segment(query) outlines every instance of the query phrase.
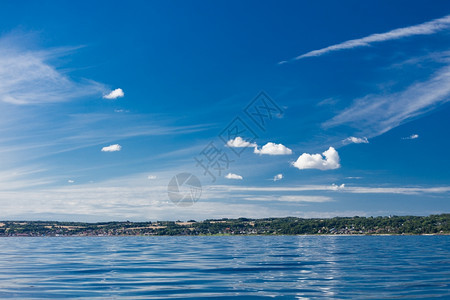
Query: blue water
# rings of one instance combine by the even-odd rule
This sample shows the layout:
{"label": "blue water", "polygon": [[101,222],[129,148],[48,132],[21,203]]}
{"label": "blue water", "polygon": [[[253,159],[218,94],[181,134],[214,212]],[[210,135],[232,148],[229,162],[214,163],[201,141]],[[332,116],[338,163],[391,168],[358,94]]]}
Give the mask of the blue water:
{"label": "blue water", "polygon": [[32,299],[37,298],[132,299],[165,299],[169,298],[188,299],[215,299],[219,298],[264,299],[268,298],[303,299],[326,298],[347,299],[450,298],[450,236],[234,236],[218,237],[84,237],[0,238],[0,298]]}

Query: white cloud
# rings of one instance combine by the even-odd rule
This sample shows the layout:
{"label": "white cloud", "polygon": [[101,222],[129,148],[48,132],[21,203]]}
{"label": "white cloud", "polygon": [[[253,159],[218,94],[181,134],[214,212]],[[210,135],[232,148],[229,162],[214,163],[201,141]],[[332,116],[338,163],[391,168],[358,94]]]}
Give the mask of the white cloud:
{"label": "white cloud", "polygon": [[103,152],[113,152],[120,151],[122,147],[120,147],[122,146],[118,144],[114,144],[112,145],[103,147],[101,150]]}
{"label": "white cloud", "polygon": [[322,125],[327,128],[345,124],[355,127],[363,134],[370,137],[376,136],[384,133],[398,126],[403,122],[409,120],[430,110],[438,105],[450,101],[450,65],[441,68],[426,81],[415,83],[400,92],[384,95],[368,95],[355,101],[352,105],[341,112],[330,120],[327,121]]}
{"label": "white cloud", "polygon": [[260,149],[258,149],[258,145],[256,143],[252,143],[244,140],[244,139],[240,137],[236,137],[235,139],[232,139],[227,142],[227,146],[230,147],[238,148],[247,147],[254,147],[254,153],[262,155],[262,154],[273,155],[288,155],[292,154],[292,150],[288,148],[281,144],[278,144],[270,142],[265,145]]}
{"label": "white cloud", "polygon": [[283,179],[283,174],[280,173],[280,174],[275,175],[273,179],[273,181],[278,181]]}
{"label": "white cloud", "polygon": [[[190,207],[176,207],[167,197],[167,183],[151,186],[120,181],[78,185],[65,185],[64,187],[47,189],[23,189],[19,191],[0,191],[0,204],[2,208],[2,216],[6,219],[18,219],[37,220],[48,219],[62,221],[73,221],[96,222],[115,220],[145,221],[166,220],[178,220],[181,214],[185,220],[193,219],[200,220],[215,218],[237,218],[241,217],[260,218],[294,216],[305,217],[318,217],[342,215],[351,216],[358,215],[362,216],[363,212],[345,211],[327,211],[323,212],[306,211],[298,206],[303,202],[323,202],[328,199],[313,198],[309,195],[292,195],[298,199],[276,197],[271,200],[267,198],[266,203],[261,204],[244,201],[231,205],[227,202],[215,201],[202,201],[201,205],[197,204]],[[270,205],[269,201],[287,201],[282,205]],[[218,199],[223,199],[224,195],[222,191],[213,195]],[[212,199],[208,195],[202,199]],[[204,191],[208,193],[209,189],[205,187]]]}
{"label": "white cloud", "polygon": [[130,111],[129,110],[119,109],[115,109],[114,112],[119,113],[129,113]]}
{"label": "white cloud", "polygon": [[221,192],[234,192],[238,191],[247,192],[292,192],[315,191],[315,192],[322,191],[342,191],[347,193],[364,194],[403,194],[407,195],[428,194],[435,194],[450,193],[450,186],[422,187],[397,187],[355,186],[348,187],[343,184],[339,185],[333,184],[335,185],[306,185],[302,186],[268,187],[244,186],[213,186],[214,189]]}
{"label": "white cloud", "polygon": [[244,200],[257,201],[266,201],[271,202],[275,201],[288,202],[299,202],[320,203],[333,201],[332,198],[325,196],[319,196],[297,195],[283,195],[281,196],[248,196],[243,198]]}
{"label": "white cloud", "polygon": [[354,143],[358,144],[363,143],[369,143],[368,139],[366,137],[360,138],[355,137],[351,136],[353,137],[349,137],[343,140],[343,143],[347,144],[348,143]]}
{"label": "white cloud", "polygon": [[401,138],[407,140],[415,139],[419,138],[419,135],[417,134],[413,134],[407,137]]}
{"label": "white cloud", "polygon": [[118,88],[103,96],[104,99],[116,99],[122,97],[124,97],[124,93],[122,89],[120,88]]}
{"label": "white cloud", "polygon": [[5,168],[2,170],[0,170],[0,190],[20,190],[32,187],[36,187],[46,185],[54,184],[60,182],[60,180],[54,177],[45,176],[44,174],[49,170],[39,165],[28,165],[25,167],[9,168]]}
{"label": "white cloud", "polygon": [[280,201],[293,202],[314,202],[316,203],[329,202],[333,200],[329,197],[323,196],[313,196],[295,195],[283,195],[285,196],[281,196],[277,199]]}
{"label": "white cloud", "polygon": [[340,160],[338,152],[332,147],[331,147],[323,153],[323,157],[321,154],[312,154],[304,153],[298,158],[296,162],[293,163],[293,166],[299,169],[312,169],[327,170],[336,169],[340,167]]}
{"label": "white cloud", "polygon": [[[11,189],[10,183],[17,183],[17,177],[5,184],[0,170],[0,186],[5,185],[4,189],[0,188],[0,204],[2,208],[2,215],[7,219],[28,219],[32,220],[45,219],[94,222],[114,220],[177,220],[181,214],[186,219],[198,219],[252,217],[283,217],[287,216],[322,217],[328,214],[332,217],[338,215],[346,216],[363,215],[359,212],[342,210],[334,211],[326,210],[319,213],[304,209],[303,205],[329,201],[333,201],[333,196],[340,193],[363,194],[395,194],[416,195],[418,199],[422,199],[423,194],[433,196],[447,196],[450,191],[450,186],[422,187],[386,187],[385,185],[365,187],[347,187],[337,192],[332,185],[274,186],[261,186],[257,187],[234,185],[204,186],[204,195],[201,199],[215,199],[211,201],[202,201],[201,205],[195,205],[191,207],[176,207],[167,197],[167,182],[161,182],[150,185],[144,179],[149,175],[146,173],[136,174],[130,177],[119,177],[109,181],[81,184],[66,184],[60,187],[31,187],[23,184],[19,187]],[[171,178],[176,171],[168,170],[161,173],[154,173],[160,178]],[[232,205],[228,202],[231,197],[236,200]],[[381,213],[372,211],[368,215],[377,215]],[[325,191],[325,193],[312,194],[311,192]],[[312,191],[301,195],[300,191]],[[40,179],[46,179],[41,176],[32,176]],[[266,203],[257,203],[258,198]],[[54,178],[60,183],[60,178]],[[242,196],[235,192],[242,192]],[[382,213],[388,214],[393,212]]]}
{"label": "white cloud", "polygon": [[277,144],[270,142],[269,142],[260,149],[259,150],[257,146],[256,148],[255,146],[254,153],[258,154],[277,155],[288,155],[292,154],[292,150],[281,144]]}
{"label": "white cloud", "polygon": [[242,180],[244,178],[240,175],[235,174],[231,173],[228,173],[225,177],[225,178],[230,179],[238,180]]}
{"label": "white cloud", "polygon": [[70,179],[66,182],[70,183],[74,183],[75,181]]}
{"label": "white cloud", "polygon": [[345,184],[337,185],[333,183],[331,187],[333,191],[334,190],[343,190],[345,188]]}
{"label": "white cloud", "polygon": [[146,177],[150,180],[154,180],[157,179],[157,176],[153,175],[148,175],[148,177]]}
{"label": "white cloud", "polygon": [[212,187],[212,189],[216,189],[222,192],[224,191],[231,192],[241,191],[248,192],[289,192],[312,191],[333,191],[332,186],[328,185],[314,185],[292,186],[280,186],[282,187],[277,186],[267,187],[245,186],[225,186],[217,185]]}
{"label": "white cloud", "polygon": [[382,188],[376,187],[346,187],[345,190],[350,193],[365,194],[399,194],[414,195],[424,193],[446,193],[450,192],[450,187],[444,187],[432,187],[428,188],[420,187],[380,187]]}
{"label": "white cloud", "polygon": [[48,62],[74,52],[77,48],[59,48],[35,50],[24,41],[32,40],[33,36],[9,35],[0,38],[0,101],[18,105],[26,105],[44,103],[49,103],[69,101],[73,99],[100,94],[104,88],[102,84],[92,81],[76,81],[68,76],[66,71],[58,69]]}
{"label": "white cloud", "polygon": [[257,147],[257,144],[255,143],[251,143],[247,141],[246,141],[241,137],[237,137],[234,139],[232,139],[227,142],[227,146],[229,147],[236,148],[253,147]]}
{"label": "white cloud", "polygon": [[[351,49],[359,47],[365,47],[369,46],[373,43],[394,40],[419,35],[429,35],[448,28],[450,25],[450,15],[417,25],[395,29],[384,33],[376,33],[362,38],[350,40],[320,49],[311,51],[296,57],[292,60],[299,60],[304,58],[320,56],[331,52],[348,49]],[[283,61],[278,64],[283,64],[287,61]]]}

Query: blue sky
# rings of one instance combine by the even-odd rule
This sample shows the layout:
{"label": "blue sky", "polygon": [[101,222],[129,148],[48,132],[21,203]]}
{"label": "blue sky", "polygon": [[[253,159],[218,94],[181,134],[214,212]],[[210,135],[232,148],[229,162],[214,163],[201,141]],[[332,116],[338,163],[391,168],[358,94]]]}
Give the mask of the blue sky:
{"label": "blue sky", "polygon": [[[1,1],[0,6],[0,190],[1,219],[44,219],[86,221],[123,220],[180,220],[231,217],[266,217],[288,216],[311,217],[399,215],[425,215],[450,211],[450,140],[450,2],[437,0],[431,5],[424,1],[225,1],[134,1],[127,3],[117,1],[21,1]],[[168,199],[167,186],[172,177],[181,172],[193,173],[202,183],[202,196],[193,206],[177,207]],[[211,164],[208,175],[198,163],[212,144],[226,159],[220,172]],[[260,127],[245,111],[255,109],[261,95],[278,110],[266,115],[264,126]],[[248,130],[231,137],[227,132],[234,120],[240,120]]]}

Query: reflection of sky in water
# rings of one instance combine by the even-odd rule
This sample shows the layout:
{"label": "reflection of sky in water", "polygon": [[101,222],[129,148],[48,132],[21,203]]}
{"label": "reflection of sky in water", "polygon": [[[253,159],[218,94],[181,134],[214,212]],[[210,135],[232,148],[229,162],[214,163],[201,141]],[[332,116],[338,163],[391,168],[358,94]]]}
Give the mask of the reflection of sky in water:
{"label": "reflection of sky in water", "polygon": [[375,298],[449,296],[449,272],[447,267],[450,262],[450,236],[401,236],[397,237],[333,236],[256,236],[244,237],[234,236],[230,237],[91,237],[67,238],[0,238],[0,298],[83,297],[87,299],[125,297],[135,299],[178,297],[183,299],[190,298],[226,296],[286,297],[299,299],[322,298]]}
{"label": "reflection of sky in water", "polygon": [[299,291],[296,296],[297,299],[309,299],[312,293],[318,297],[331,297],[335,296],[334,288],[339,284],[339,270],[336,266],[336,257],[335,253],[336,249],[336,237],[328,236],[324,236],[319,239],[308,236],[300,236],[298,239],[298,247],[297,251],[298,255],[298,259],[308,266],[304,269],[299,271],[296,289]]}

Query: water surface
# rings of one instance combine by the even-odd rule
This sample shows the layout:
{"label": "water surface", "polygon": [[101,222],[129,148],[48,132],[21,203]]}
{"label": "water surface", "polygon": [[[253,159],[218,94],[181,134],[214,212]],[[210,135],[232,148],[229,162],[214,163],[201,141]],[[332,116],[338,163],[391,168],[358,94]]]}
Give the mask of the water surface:
{"label": "water surface", "polygon": [[210,299],[239,297],[245,299],[266,299],[270,298],[301,299],[329,298],[346,299],[377,299],[450,298],[450,236],[213,236],[209,237],[18,237],[0,238],[0,298],[40,299],[45,298],[130,299]]}

